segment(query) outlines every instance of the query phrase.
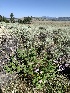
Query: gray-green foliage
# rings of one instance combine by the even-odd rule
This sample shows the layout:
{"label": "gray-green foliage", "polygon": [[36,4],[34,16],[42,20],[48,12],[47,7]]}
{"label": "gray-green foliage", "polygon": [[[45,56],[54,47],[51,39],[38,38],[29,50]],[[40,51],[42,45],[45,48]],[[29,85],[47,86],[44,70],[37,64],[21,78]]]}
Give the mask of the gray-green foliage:
{"label": "gray-green foliage", "polygon": [[56,64],[55,66],[52,62],[52,60],[48,60],[47,57],[47,53],[44,53],[43,57],[42,58],[38,58],[37,55],[36,50],[34,48],[30,48],[32,49],[26,50],[19,49],[17,50],[16,59],[14,58],[16,57],[11,57],[10,62],[9,61],[8,65],[6,65],[4,69],[8,72],[12,73],[15,72],[18,74],[18,77],[22,78],[28,85],[34,88],[42,90],[42,89],[46,89],[44,90],[48,92],[51,93],[49,92],[54,92],[54,90],[59,92],[60,91],[62,93],[67,89],[66,86],[68,85],[64,85],[63,82],[64,81],[59,81],[58,77],[59,78],[61,78],[57,76],[55,69],[56,69]]}
{"label": "gray-green foliage", "polygon": [[[65,93],[67,91],[68,85],[66,81],[64,80],[67,79],[62,76],[57,74],[56,75],[56,70],[55,70],[57,66],[58,65],[53,64],[53,60],[57,60],[61,55],[65,55],[70,53],[69,36],[67,36],[65,30],[64,32],[58,31],[54,31],[50,33],[46,32],[39,31],[38,33],[36,32],[30,32],[25,29],[24,31],[22,28],[19,32],[17,29],[16,36],[18,36],[19,42],[21,47],[21,43],[23,47],[18,49],[15,56],[11,57],[11,60],[10,61],[5,68],[6,71],[11,73],[16,72],[18,75],[18,77],[22,78],[28,85],[34,88],[46,91],[48,93]],[[68,61],[66,60],[64,59],[64,61]],[[50,43],[54,42],[53,43],[53,44]],[[53,53],[53,57],[52,55]],[[68,35],[68,32],[67,33]]]}

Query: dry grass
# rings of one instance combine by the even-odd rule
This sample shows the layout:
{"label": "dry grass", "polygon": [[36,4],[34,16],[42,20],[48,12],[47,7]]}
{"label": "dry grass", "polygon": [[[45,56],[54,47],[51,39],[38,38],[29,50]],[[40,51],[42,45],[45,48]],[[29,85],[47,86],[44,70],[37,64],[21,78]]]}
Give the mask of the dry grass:
{"label": "dry grass", "polygon": [[70,26],[70,21],[33,21],[32,24],[39,24],[44,25],[42,24],[48,25],[57,26],[58,28],[58,26],[62,27],[63,25],[63,27],[66,26],[66,27],[69,26]]}

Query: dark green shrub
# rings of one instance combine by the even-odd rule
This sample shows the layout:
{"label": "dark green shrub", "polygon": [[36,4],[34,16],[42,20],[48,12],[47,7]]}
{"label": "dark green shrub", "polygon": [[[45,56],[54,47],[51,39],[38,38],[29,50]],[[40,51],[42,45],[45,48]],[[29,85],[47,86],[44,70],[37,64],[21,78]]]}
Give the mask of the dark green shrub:
{"label": "dark green shrub", "polygon": [[18,19],[18,23],[22,23],[21,24],[24,22],[20,19]]}
{"label": "dark green shrub", "polygon": [[0,23],[2,20],[2,16],[0,14]]}
{"label": "dark green shrub", "polygon": [[16,22],[14,20],[14,16],[12,12],[10,15],[10,19],[11,23]]}
{"label": "dark green shrub", "polygon": [[32,19],[31,17],[24,17],[23,23],[26,24],[30,24],[30,23]]}

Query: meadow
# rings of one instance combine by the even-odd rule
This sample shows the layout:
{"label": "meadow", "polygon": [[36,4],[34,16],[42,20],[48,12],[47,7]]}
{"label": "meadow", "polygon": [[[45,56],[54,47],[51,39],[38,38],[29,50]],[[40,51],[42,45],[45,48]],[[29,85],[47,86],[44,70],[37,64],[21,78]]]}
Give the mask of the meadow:
{"label": "meadow", "polygon": [[[69,93],[70,91],[70,73],[68,72],[69,70],[70,72],[70,21],[32,21],[32,23],[30,24],[9,23],[0,22],[0,42],[1,58],[0,56],[1,66],[3,70],[0,73],[4,72],[4,79],[7,77],[8,77],[7,82],[5,84],[4,88],[1,86],[3,93]],[[61,67],[59,72],[59,66],[62,66],[62,69]],[[68,67],[69,68],[68,70],[67,72],[65,71]],[[5,81],[1,79],[0,79],[0,82]],[[66,66],[67,68],[64,67]],[[15,73],[15,77],[14,75]],[[11,79],[10,77],[11,75]]]}

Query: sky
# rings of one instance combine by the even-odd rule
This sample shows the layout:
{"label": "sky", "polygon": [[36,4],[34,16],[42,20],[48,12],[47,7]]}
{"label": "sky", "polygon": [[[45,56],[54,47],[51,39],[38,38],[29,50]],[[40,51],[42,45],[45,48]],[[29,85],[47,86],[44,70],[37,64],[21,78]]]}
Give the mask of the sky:
{"label": "sky", "polygon": [[70,0],[0,0],[0,15],[7,17],[10,17],[10,13],[13,13],[14,15],[15,16],[13,17],[20,18],[27,16],[40,17],[44,16],[55,17],[70,17]]}

